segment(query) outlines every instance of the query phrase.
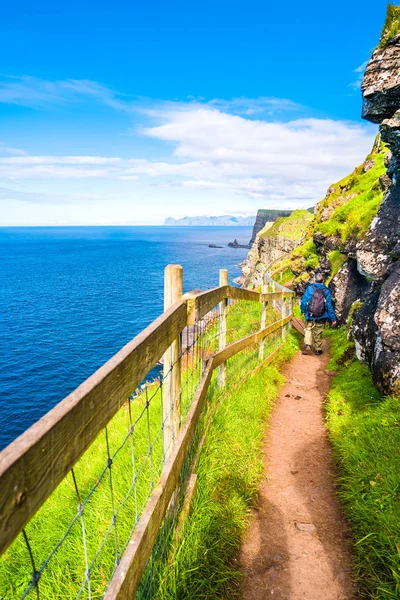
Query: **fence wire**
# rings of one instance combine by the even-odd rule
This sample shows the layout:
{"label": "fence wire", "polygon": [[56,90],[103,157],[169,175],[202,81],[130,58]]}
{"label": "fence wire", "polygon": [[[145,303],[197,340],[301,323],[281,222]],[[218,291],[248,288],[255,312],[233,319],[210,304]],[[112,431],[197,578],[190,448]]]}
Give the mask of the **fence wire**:
{"label": "fence wire", "polygon": [[[186,327],[180,337],[179,352],[175,361],[168,360],[169,369],[159,363],[157,376],[147,378],[130,397],[2,557],[0,563],[0,598],[73,599],[98,599],[103,596],[118,566],[122,556],[157,483],[176,438],[176,432],[167,445],[164,433],[167,424],[175,421],[179,410],[179,426],[184,424],[201,380],[207,360],[219,349],[223,313],[219,304],[197,323]],[[138,599],[152,598],[163,562],[167,557],[185,491],[185,484],[206,420],[207,404],[185,460],[178,490],[165,518],[137,594]],[[260,302],[228,300],[226,304],[226,343],[230,344],[259,330],[263,308]],[[260,363],[259,343],[227,360],[227,380],[231,386]],[[163,407],[165,386],[179,362],[181,370],[181,383],[167,412]],[[291,310],[288,301],[283,305],[276,301],[274,306],[269,306],[264,316],[267,326]],[[268,356],[281,344],[282,334],[280,329],[263,340],[263,356]],[[207,398],[215,398],[218,381],[215,370]]]}

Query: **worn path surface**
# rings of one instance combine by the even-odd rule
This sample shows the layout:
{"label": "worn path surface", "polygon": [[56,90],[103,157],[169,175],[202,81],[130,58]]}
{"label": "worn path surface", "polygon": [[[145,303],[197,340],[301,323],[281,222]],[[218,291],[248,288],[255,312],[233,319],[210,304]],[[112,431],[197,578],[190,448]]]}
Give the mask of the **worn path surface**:
{"label": "worn path surface", "polygon": [[328,357],[304,356],[298,353],[286,370],[287,383],[282,389],[272,415],[265,442],[265,475],[261,486],[258,508],[255,512],[241,551],[240,564],[244,575],[243,590],[243,600],[257,600],[268,598],[283,600],[347,600],[356,598],[356,590],[351,577],[352,558],[350,548],[348,527],[342,515],[335,491],[336,483],[334,464],[323,420],[322,405],[324,396],[329,388],[329,375],[325,370]]}

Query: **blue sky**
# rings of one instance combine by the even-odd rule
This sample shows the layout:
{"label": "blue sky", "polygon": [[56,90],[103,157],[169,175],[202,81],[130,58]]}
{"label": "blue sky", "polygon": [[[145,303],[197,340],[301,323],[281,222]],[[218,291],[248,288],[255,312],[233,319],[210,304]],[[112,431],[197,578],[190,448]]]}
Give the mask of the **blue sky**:
{"label": "blue sky", "polygon": [[186,2],[17,2],[2,7],[0,38],[0,225],[103,224],[158,224],[167,216],[206,214],[254,214],[257,208],[308,207],[323,197],[328,186],[361,162],[371,146],[377,128],[360,120],[361,102],[359,83],[365,63],[378,40],[387,7],[384,0],[321,2],[220,1]]}

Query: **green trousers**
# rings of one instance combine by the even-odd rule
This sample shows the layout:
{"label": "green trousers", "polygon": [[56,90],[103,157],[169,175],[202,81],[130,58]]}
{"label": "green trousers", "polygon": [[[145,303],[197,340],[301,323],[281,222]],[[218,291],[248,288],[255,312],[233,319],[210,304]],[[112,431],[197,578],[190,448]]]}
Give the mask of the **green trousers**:
{"label": "green trousers", "polygon": [[315,320],[307,321],[305,327],[304,344],[309,346],[313,346],[316,351],[322,350],[322,334],[326,323]]}

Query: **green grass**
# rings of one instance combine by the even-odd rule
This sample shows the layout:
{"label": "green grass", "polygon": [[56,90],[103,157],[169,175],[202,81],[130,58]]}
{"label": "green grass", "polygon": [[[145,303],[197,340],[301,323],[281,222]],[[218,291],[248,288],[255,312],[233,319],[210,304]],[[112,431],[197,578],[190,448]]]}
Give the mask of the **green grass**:
{"label": "green grass", "polygon": [[[383,192],[380,186],[379,179],[386,171],[384,160],[387,150],[383,143],[375,144],[373,151],[366,160],[373,160],[375,165],[364,173],[364,163],[355,169],[351,174],[332,186],[333,190],[319,206],[319,210],[316,219],[315,230],[325,235],[339,237],[343,243],[352,235],[358,240],[365,234],[377,212],[383,197]],[[323,209],[332,206],[336,209],[327,221],[319,221],[319,217]]]}
{"label": "green grass", "polygon": [[388,43],[394,36],[400,33],[400,6],[391,4],[388,4],[386,18],[384,26],[381,35],[380,41],[380,45],[384,45]]}
{"label": "green grass", "polygon": [[280,217],[288,217],[293,211],[278,210],[272,209],[259,209],[258,212],[261,216],[266,217],[271,217],[271,220],[274,220]]}
{"label": "green grass", "polygon": [[[91,490],[94,490],[84,509],[84,521],[89,564],[94,559],[112,521],[110,494],[110,476],[112,480],[115,508],[119,511],[117,517],[117,533],[119,554],[130,537],[135,521],[141,514],[151,492],[163,469],[162,428],[162,399],[159,385],[155,383],[122,407],[107,427],[110,455],[117,451],[110,470],[105,468],[108,458],[105,431],[102,431],[74,468],[75,475],[82,502]],[[33,549],[36,568],[40,567],[50,552],[58,543],[77,513],[78,502],[72,477],[70,473],[58,487],[27,526],[26,530]],[[41,599],[75,599],[84,577],[85,567],[81,518],[77,518],[65,541],[59,548],[40,578],[39,585]],[[0,560],[0,599],[7,600],[20,597],[30,580],[31,566],[25,542],[21,533]],[[243,337],[260,328],[261,304],[252,302],[239,302],[229,307],[227,344]],[[113,530],[91,569],[91,598],[100,598],[115,566],[115,539]],[[258,352],[254,351],[242,354],[228,361],[227,372],[229,381],[235,383],[258,364]],[[185,419],[201,374],[200,354],[196,356],[192,377],[187,378],[190,369],[183,369],[182,416]],[[212,321],[202,336],[204,358],[218,349],[218,328]],[[132,485],[133,470],[132,457],[132,444],[134,444],[136,491],[126,497]],[[274,350],[278,343],[278,336],[272,336],[266,342],[266,353]],[[275,312],[271,310],[267,312],[267,323],[277,320]],[[132,418],[135,425],[133,439],[128,435]],[[80,598],[89,598],[86,589]],[[151,402],[146,412],[146,399]],[[149,444],[152,450],[149,456]]]}
{"label": "green grass", "polygon": [[282,272],[282,276],[280,275],[276,277],[276,279],[281,285],[285,285],[293,280],[293,273],[291,269],[287,268]]}
{"label": "green grass", "polygon": [[[246,380],[236,389],[229,389],[216,411],[198,465],[198,488],[190,518],[185,523],[182,542],[177,548],[163,574],[159,589],[154,596],[159,600],[185,600],[189,598],[207,600],[239,598],[239,584],[241,577],[234,560],[239,550],[242,538],[249,521],[250,508],[255,505],[262,473],[263,457],[263,440],[267,419],[277,394],[277,390],[284,380],[280,370],[282,363],[293,356],[298,348],[297,337],[291,332],[274,363],[264,367],[255,374],[250,373]],[[218,395],[210,401],[218,400]],[[243,360],[242,354],[238,360]]]}
{"label": "green grass", "polygon": [[326,285],[329,285],[330,282],[339,271],[344,264],[346,263],[348,258],[347,255],[343,254],[338,250],[334,250],[328,253],[328,258],[330,265],[331,271],[329,277],[326,282]]}
{"label": "green grass", "polygon": [[332,386],[326,402],[326,421],[340,471],[340,493],[354,534],[355,567],[362,597],[377,600],[394,600],[400,597],[400,425],[399,399],[382,397],[373,385],[369,369],[358,362],[354,355],[354,344],[347,339],[347,329],[344,327],[327,332],[331,345],[332,359],[328,367],[338,371],[332,382]]}
{"label": "green grass", "polygon": [[279,236],[295,241],[299,241],[306,230],[308,225],[313,219],[313,215],[309,212],[305,210],[296,210],[288,217],[282,217],[276,220],[274,224],[268,230],[260,232],[260,236],[265,238]]}

